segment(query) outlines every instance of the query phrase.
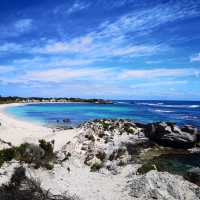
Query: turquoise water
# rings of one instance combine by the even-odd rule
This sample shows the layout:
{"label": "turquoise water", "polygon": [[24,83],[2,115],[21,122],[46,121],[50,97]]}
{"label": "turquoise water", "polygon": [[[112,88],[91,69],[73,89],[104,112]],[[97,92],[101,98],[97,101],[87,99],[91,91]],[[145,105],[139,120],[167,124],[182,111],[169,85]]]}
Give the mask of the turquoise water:
{"label": "turquoise water", "polygon": [[57,103],[29,104],[22,106],[8,107],[6,111],[11,114],[21,118],[43,124],[54,124],[57,120],[70,119],[73,125],[77,125],[85,121],[100,118],[129,119],[141,122],[167,121],[171,121],[176,122],[179,124],[191,124],[200,127],[200,102],[178,101],[114,101],[114,104],[102,104],[80,103]]}

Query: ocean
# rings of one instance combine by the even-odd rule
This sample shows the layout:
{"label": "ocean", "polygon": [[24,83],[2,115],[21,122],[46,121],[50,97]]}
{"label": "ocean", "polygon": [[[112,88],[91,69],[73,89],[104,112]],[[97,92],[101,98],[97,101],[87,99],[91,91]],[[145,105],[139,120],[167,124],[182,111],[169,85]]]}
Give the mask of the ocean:
{"label": "ocean", "polygon": [[80,103],[52,103],[32,104],[28,104],[21,106],[12,107],[8,107],[6,110],[8,113],[20,118],[28,120],[45,125],[53,124],[57,122],[58,120],[61,121],[65,119],[70,119],[72,125],[75,126],[85,121],[101,118],[110,118],[117,119],[121,118],[134,120],[138,122],[142,122],[146,123],[160,121],[168,121],[175,122],[180,125],[187,124],[193,125],[200,128],[200,101],[149,101],[119,100],[115,100],[113,104],[102,104]]}

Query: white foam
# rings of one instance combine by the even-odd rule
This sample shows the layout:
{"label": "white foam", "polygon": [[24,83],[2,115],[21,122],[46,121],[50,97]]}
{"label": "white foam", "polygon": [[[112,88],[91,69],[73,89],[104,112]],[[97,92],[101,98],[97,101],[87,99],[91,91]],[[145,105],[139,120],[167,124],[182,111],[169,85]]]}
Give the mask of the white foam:
{"label": "white foam", "polygon": [[171,108],[169,107],[174,108],[200,108],[200,105],[172,105],[168,104],[167,106],[167,104],[159,103],[153,104],[155,103],[138,103],[138,105],[144,105],[156,107],[162,107]]}
{"label": "white foam", "polygon": [[132,105],[132,103],[126,102],[117,102],[117,104],[125,104]]}
{"label": "white foam", "polygon": [[200,106],[200,105],[191,105],[190,108],[199,108]]}
{"label": "white foam", "polygon": [[155,110],[156,112],[167,113],[172,113],[174,111],[164,110],[160,110],[159,109]]}
{"label": "white foam", "polygon": [[136,103],[139,105],[143,105],[152,106],[156,106],[163,105],[163,103]]}

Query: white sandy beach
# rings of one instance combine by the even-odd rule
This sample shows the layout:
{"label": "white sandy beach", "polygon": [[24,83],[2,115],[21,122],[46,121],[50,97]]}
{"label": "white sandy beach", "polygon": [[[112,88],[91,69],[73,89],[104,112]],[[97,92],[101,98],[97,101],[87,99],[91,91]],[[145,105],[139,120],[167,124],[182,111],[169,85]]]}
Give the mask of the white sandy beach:
{"label": "white sandy beach", "polygon": [[17,145],[22,143],[25,142],[35,142],[40,138],[44,137],[50,134],[51,134],[51,130],[47,128],[39,126],[40,125],[30,123],[26,121],[19,120],[17,119],[13,116],[8,115],[5,111],[5,108],[9,106],[13,106],[22,105],[20,104],[10,104],[8,105],[0,105],[0,121],[1,125],[0,130],[0,135],[1,139],[12,143],[13,145]]}
{"label": "white sandy beach", "polygon": [[70,140],[75,134],[76,130],[70,130],[55,132],[50,128],[34,123],[33,123],[19,119],[5,112],[5,108],[13,106],[21,106],[25,104],[20,104],[14,103],[16,104],[6,104],[0,105],[0,124],[1,122],[0,131],[0,139],[6,141],[6,142],[10,142],[14,145],[18,145],[25,142],[33,143],[37,143],[39,139],[44,139],[51,140],[56,139],[55,142],[55,149],[59,149],[64,144],[66,140]]}
{"label": "white sandy beach", "polygon": [[[119,175],[115,175],[109,174],[105,170],[99,173],[95,172],[90,172],[90,168],[88,166],[84,165],[80,149],[77,145],[76,141],[76,137],[79,133],[78,129],[67,130],[63,131],[59,131],[53,132],[53,130],[49,128],[43,127],[39,125],[17,119],[14,117],[9,115],[5,112],[5,108],[9,106],[16,106],[20,104],[10,104],[8,105],[0,105],[0,139],[13,144],[11,145],[18,145],[24,142],[37,143],[38,139],[55,140],[55,150],[57,151],[62,150],[66,151],[71,152],[72,156],[69,161],[65,162],[61,165],[55,165],[53,171],[49,171],[42,169],[35,170],[31,168],[27,168],[27,171],[30,176],[38,179],[41,181],[43,188],[49,190],[55,194],[59,194],[63,193],[67,191],[70,195],[77,195],[80,199],[87,200],[126,200],[133,199],[128,195],[128,191],[125,189],[127,184],[127,176],[133,172],[133,167],[128,166],[123,168],[123,169]],[[70,174],[67,170],[68,166],[70,169]],[[70,141],[70,146],[65,144]]]}

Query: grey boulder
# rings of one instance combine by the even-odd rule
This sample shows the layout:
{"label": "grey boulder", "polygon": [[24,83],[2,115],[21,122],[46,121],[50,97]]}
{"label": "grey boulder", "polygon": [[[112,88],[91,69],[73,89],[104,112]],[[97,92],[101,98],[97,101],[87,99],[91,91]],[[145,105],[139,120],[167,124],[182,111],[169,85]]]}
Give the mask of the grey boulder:
{"label": "grey boulder", "polygon": [[161,145],[166,146],[177,148],[189,148],[193,147],[198,140],[198,130],[194,128],[191,126],[186,126],[182,127],[182,129],[177,126],[176,124],[168,122],[159,122],[157,123],[147,124],[145,128],[145,136]]}

